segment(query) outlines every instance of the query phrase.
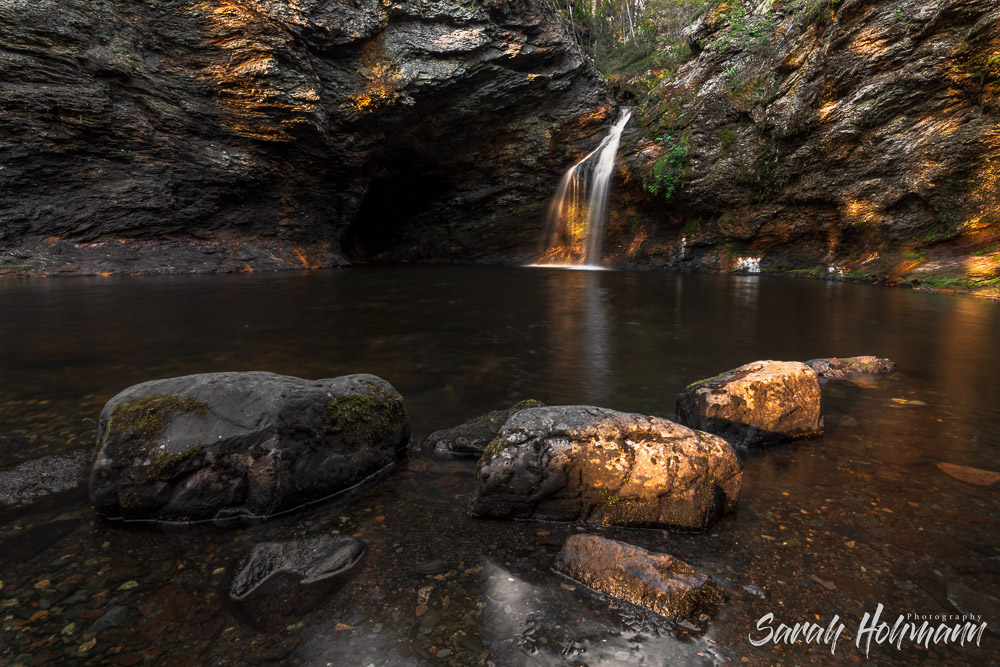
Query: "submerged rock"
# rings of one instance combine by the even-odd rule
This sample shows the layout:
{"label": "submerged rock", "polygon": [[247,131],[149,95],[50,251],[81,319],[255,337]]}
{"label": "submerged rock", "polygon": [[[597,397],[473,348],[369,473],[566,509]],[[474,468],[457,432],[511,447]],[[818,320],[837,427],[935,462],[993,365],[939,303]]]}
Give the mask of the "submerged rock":
{"label": "submerged rock", "polygon": [[521,410],[532,407],[541,407],[545,405],[537,400],[529,399],[520,402],[505,410],[496,410],[470,420],[458,426],[433,432],[423,444],[422,448],[442,452],[480,456],[491,441],[496,438],[501,427],[513,415]]}
{"label": "submerged rock", "polygon": [[297,576],[299,585],[308,585],[344,573],[358,562],[366,551],[365,543],[353,537],[341,535],[323,535],[299,540],[261,543],[254,546],[238,565],[230,585],[229,596],[235,600],[242,600],[260,590],[272,577],[284,573]]}
{"label": "submerged rock", "polygon": [[510,418],[484,452],[477,471],[478,486],[470,501],[469,511],[474,516],[567,521],[583,520],[608,525],[631,525],[701,530],[737,506],[742,476],[742,465],[732,448],[721,438],[687,428],[668,420],[588,406],[526,408]]}
{"label": "submerged rock", "polygon": [[666,617],[681,619],[687,618],[713,604],[724,601],[724,591],[707,575],[666,553],[652,552],[637,546],[592,535],[576,534],[567,539],[554,564],[556,570],[600,592],[652,610]]}
{"label": "submerged rock", "polygon": [[678,421],[690,427],[719,435],[738,448],[746,448],[787,439],[822,435],[824,424],[821,409],[821,390],[816,372],[801,362],[756,361],[688,386],[677,398]]}
{"label": "submerged rock", "polygon": [[276,622],[287,623],[282,617],[301,617],[325,603],[339,589],[366,552],[366,543],[353,537],[340,535],[321,535],[302,539],[256,544],[237,565],[229,585],[230,605],[236,614],[262,630],[273,629]]}
{"label": "submerged rock", "polygon": [[10,505],[15,506],[29,503],[44,496],[76,488],[85,477],[85,471],[91,455],[90,451],[81,451],[63,456],[49,456],[26,462],[11,469],[0,471],[0,505]]}
{"label": "submerged rock", "polygon": [[990,486],[1000,481],[1000,472],[942,462],[936,464],[939,470],[951,477],[960,481],[980,486]]}
{"label": "submerged rock", "polygon": [[242,517],[267,517],[346,490],[394,462],[400,449],[409,444],[410,428],[402,397],[391,385],[376,376],[360,374],[313,381],[263,372],[202,374],[154,381],[132,386],[110,400],[102,412],[99,427],[99,450],[90,478],[90,497],[97,511],[111,518],[163,521],[188,521]]}
{"label": "submerged rock", "polygon": [[814,370],[820,378],[829,379],[845,379],[868,376],[887,375],[895,370],[895,363],[889,359],[872,356],[858,356],[845,358],[826,358],[809,360],[804,363]]}

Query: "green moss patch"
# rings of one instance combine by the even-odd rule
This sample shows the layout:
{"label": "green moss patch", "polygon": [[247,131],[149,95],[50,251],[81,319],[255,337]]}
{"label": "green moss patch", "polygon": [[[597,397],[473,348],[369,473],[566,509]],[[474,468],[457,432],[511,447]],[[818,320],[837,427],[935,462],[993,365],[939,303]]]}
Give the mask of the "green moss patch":
{"label": "green moss patch", "polygon": [[119,456],[139,453],[146,450],[149,445],[163,434],[172,418],[177,414],[190,413],[205,418],[208,412],[208,403],[190,397],[182,398],[177,394],[163,395],[159,393],[119,402],[112,410],[108,426],[109,441],[113,443]]}
{"label": "green moss patch", "polygon": [[327,404],[326,428],[329,433],[342,437],[360,446],[373,445],[393,437],[403,419],[404,411],[403,401],[399,394],[377,385],[368,384],[366,392],[334,397]]}

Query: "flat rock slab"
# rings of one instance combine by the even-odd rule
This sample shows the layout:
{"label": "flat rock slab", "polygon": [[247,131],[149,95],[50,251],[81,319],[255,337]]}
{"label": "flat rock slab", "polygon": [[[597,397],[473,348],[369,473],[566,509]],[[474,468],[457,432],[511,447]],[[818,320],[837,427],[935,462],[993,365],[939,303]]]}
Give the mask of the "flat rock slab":
{"label": "flat rock slab", "polygon": [[389,383],[373,375],[353,375],[314,381],[262,372],[199,374],[149,382],[128,388],[110,400],[101,413],[98,436],[100,448],[90,477],[90,496],[96,511],[110,518],[171,522],[268,517],[349,489],[394,462],[400,450],[409,444],[410,428],[402,398]]}
{"label": "flat rock slab", "polygon": [[1000,472],[982,469],[942,462],[935,464],[945,474],[955,479],[971,484],[982,486],[990,486],[1000,481]]}
{"label": "flat rock slab", "polygon": [[477,488],[470,500],[470,514],[485,517],[571,521],[581,520],[607,525],[622,525],[701,530],[737,506],[742,478],[742,464],[732,448],[721,438],[684,427],[669,420],[590,406],[563,406],[524,409],[511,417],[484,453],[477,470]]}
{"label": "flat rock slab", "polygon": [[677,398],[677,420],[690,427],[721,436],[736,448],[743,449],[789,439],[819,436],[823,433],[824,425],[821,408],[821,392],[817,373],[803,362],[768,361],[752,362],[714,377],[691,384]]}
{"label": "flat rock slab", "polygon": [[895,370],[896,364],[889,359],[872,356],[858,356],[845,358],[832,358],[812,359],[804,363],[814,370],[821,379],[846,379],[887,375]]}
{"label": "flat rock slab", "polygon": [[47,456],[40,459],[29,461],[7,470],[0,471],[0,505],[18,506],[32,502],[42,497],[78,487],[86,475],[86,470],[92,454],[92,449],[63,456]]}
{"label": "flat rock slab", "polygon": [[576,534],[567,539],[554,564],[556,570],[596,590],[611,596],[649,609],[663,616],[679,619],[687,618],[708,607],[725,599],[724,591],[707,575],[668,554],[652,552],[637,546],[592,535]]}
{"label": "flat rock slab", "polygon": [[261,589],[272,577],[284,573],[296,576],[300,585],[309,585],[342,574],[355,565],[366,552],[366,543],[353,537],[337,535],[323,535],[299,540],[260,543],[254,546],[237,567],[228,593],[235,600],[245,599]]}
{"label": "flat rock slab", "polygon": [[487,445],[497,437],[500,429],[509,418],[521,410],[532,407],[543,407],[544,403],[531,399],[520,402],[505,410],[496,410],[472,419],[458,426],[433,432],[422,445],[421,449],[447,453],[481,456]]}

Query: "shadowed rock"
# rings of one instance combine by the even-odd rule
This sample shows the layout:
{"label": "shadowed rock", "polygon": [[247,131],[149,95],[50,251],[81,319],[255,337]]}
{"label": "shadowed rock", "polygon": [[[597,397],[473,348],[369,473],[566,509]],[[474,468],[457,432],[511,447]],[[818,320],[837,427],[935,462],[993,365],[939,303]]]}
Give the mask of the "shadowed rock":
{"label": "shadowed rock", "polygon": [[510,418],[484,452],[477,471],[478,486],[470,501],[470,514],[487,517],[568,521],[583,520],[608,525],[631,525],[701,530],[737,506],[743,466],[730,446],[720,438],[693,430],[664,419],[588,406],[526,408]]}
{"label": "shadowed rock", "polygon": [[793,438],[818,436],[823,433],[820,386],[816,372],[801,362],[756,361],[688,386],[677,398],[678,421],[690,427],[719,435],[738,448],[747,448]]}
{"label": "shadowed rock", "polygon": [[48,456],[35,460],[26,462],[11,469],[0,471],[0,505],[10,505],[15,506],[32,502],[41,497],[75,488],[81,484],[92,452],[88,450],[61,456]]}
{"label": "shadowed rock", "polygon": [[707,575],[668,554],[652,552],[637,546],[592,535],[576,534],[567,539],[554,564],[556,570],[596,590],[617,598],[652,610],[666,617],[683,619],[725,599],[724,591]]}
{"label": "shadowed rock", "polygon": [[859,356],[846,358],[826,358],[809,360],[804,363],[814,370],[821,379],[847,379],[859,377],[887,375],[895,370],[895,363],[886,358],[880,358],[873,356]]}
{"label": "shadowed rock", "polygon": [[501,427],[513,415],[521,410],[531,407],[541,407],[545,405],[537,400],[529,399],[520,402],[505,410],[496,410],[470,420],[456,427],[436,431],[429,436],[420,448],[442,452],[480,456],[491,441],[496,438]]}
{"label": "shadowed rock", "polygon": [[254,546],[236,567],[229,585],[229,605],[236,615],[262,631],[272,630],[277,622],[284,627],[286,617],[298,618],[328,602],[356,568],[366,551],[365,543],[353,537],[338,535],[320,535],[296,540],[260,543]]}
{"label": "shadowed rock", "polygon": [[349,536],[324,535],[300,540],[261,543],[254,546],[239,564],[230,586],[229,595],[235,600],[242,600],[256,592],[270,579],[276,575],[285,573],[297,576],[301,585],[309,585],[345,572],[360,560],[366,549],[364,542]]}
{"label": "shadowed rock", "polygon": [[387,382],[373,375],[353,375],[314,381],[262,372],[202,374],[154,381],[130,387],[110,400],[102,412],[98,434],[100,447],[90,480],[90,497],[97,511],[111,518],[183,522],[199,520],[270,516],[348,489],[394,462],[400,449],[408,445],[410,429],[402,398]]}

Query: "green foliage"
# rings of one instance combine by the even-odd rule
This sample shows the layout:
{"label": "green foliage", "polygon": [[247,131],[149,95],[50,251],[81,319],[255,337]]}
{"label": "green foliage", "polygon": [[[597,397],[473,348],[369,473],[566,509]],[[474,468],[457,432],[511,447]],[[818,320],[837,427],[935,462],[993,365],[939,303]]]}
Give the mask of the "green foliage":
{"label": "green foliage", "polygon": [[983,256],[997,252],[1000,248],[1000,244],[995,244],[988,247],[982,248],[978,250],[973,252],[972,254],[978,256]]}
{"label": "green foliage", "polygon": [[787,10],[791,13],[797,14],[803,24],[807,24],[815,22],[825,22],[832,19],[835,12],[835,7],[843,0],[795,0],[789,4]]}
{"label": "green foliage", "polygon": [[665,151],[652,167],[651,182],[646,183],[645,188],[649,193],[655,196],[662,194],[665,199],[669,199],[680,188],[684,169],[686,165],[688,144],[686,137],[682,137],[680,142],[676,142],[670,136],[656,139],[665,147]]}
{"label": "green foliage", "polygon": [[921,250],[917,251],[912,251],[908,252],[903,256],[907,259],[914,260],[921,260],[925,258],[927,254],[927,250]]}
{"label": "green foliage", "polygon": [[896,9],[892,12],[891,16],[897,20],[902,21],[906,18],[904,13],[900,9]]}
{"label": "green foliage", "polygon": [[748,50],[755,51],[762,51],[769,47],[771,41],[770,37],[775,25],[768,11],[761,17],[751,17],[743,3],[738,3],[725,16],[725,27],[719,36],[707,46],[720,53]]}

